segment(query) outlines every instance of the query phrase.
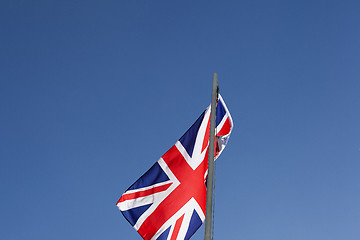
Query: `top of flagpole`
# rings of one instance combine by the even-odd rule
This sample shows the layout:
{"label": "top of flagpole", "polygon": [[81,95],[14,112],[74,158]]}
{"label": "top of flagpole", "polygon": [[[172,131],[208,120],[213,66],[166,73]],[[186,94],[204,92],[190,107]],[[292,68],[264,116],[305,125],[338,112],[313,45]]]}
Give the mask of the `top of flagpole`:
{"label": "top of flagpole", "polygon": [[217,101],[219,90],[218,78],[218,74],[217,73],[213,73],[213,84],[212,88],[214,89],[215,87],[216,91],[216,101]]}
{"label": "top of flagpole", "polygon": [[217,73],[214,73],[213,76],[212,90],[211,103],[211,116],[210,121],[209,152],[208,167],[207,186],[206,210],[205,227],[205,240],[211,240],[212,220],[212,211],[213,189],[213,183],[214,161],[214,154],[215,136],[215,132],[216,110],[216,104],[218,92],[218,86]]}
{"label": "top of flagpole", "polygon": [[217,73],[213,73],[213,85],[214,87],[214,83],[218,89],[218,74]]}

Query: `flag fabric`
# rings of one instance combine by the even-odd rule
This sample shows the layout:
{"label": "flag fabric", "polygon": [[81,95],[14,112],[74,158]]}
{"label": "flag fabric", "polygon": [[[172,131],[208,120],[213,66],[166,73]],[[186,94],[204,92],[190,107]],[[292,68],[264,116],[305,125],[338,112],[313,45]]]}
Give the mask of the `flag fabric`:
{"label": "flag fabric", "polygon": [[[205,219],[206,205],[206,182],[208,162],[208,155],[210,120],[211,107],[209,106],[181,138],[141,177],[123,194],[117,203],[118,207],[124,216],[128,221],[145,240],[162,240],[189,239],[201,225]],[[215,159],[219,156],[227,143],[228,139],[233,127],[233,122],[229,112],[222,98],[219,93],[216,109],[216,128],[215,151]]]}

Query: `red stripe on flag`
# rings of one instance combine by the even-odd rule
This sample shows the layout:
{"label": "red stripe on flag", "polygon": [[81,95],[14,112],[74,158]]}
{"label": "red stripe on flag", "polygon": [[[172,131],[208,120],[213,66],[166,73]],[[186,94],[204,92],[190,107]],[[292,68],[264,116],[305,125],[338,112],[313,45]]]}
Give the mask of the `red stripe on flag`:
{"label": "red stripe on flag", "polygon": [[179,232],[180,230],[181,225],[185,214],[181,216],[176,222],[174,228],[173,233],[170,240],[176,240]]}
{"label": "red stripe on flag", "polygon": [[218,132],[217,136],[221,136],[229,134],[231,129],[231,124],[229,118],[227,118],[225,122],[220,131],[221,132]]}
{"label": "red stripe on flag", "polygon": [[118,202],[118,203],[126,201],[126,200],[130,200],[135,199],[140,197],[144,197],[150,195],[167,190],[170,186],[173,183],[171,183],[156,187],[146,190],[133,193],[130,193],[122,195]]}

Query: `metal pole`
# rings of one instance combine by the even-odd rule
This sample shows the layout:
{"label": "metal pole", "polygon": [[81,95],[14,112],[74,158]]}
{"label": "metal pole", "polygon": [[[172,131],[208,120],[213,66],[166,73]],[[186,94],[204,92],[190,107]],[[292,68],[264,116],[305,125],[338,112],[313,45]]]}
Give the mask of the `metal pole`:
{"label": "metal pole", "polygon": [[212,210],[213,188],[213,183],[214,161],[214,150],[215,140],[216,108],[216,102],[218,87],[217,75],[215,72],[213,75],[212,93],[211,104],[211,112],[209,142],[209,152],[208,165],[207,188],[206,213],[205,224],[205,240],[211,240],[212,220]]}

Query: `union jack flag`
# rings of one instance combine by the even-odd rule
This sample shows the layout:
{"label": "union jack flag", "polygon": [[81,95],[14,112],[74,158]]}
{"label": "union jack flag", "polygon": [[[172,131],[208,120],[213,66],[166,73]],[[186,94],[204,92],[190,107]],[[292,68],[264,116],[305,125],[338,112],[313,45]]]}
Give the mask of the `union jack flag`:
{"label": "union jack flag", "polygon": [[[164,240],[189,239],[201,225],[205,219],[206,201],[206,182],[208,162],[208,155],[210,120],[211,107],[209,106],[181,138],[141,177],[123,194],[117,203],[118,207],[124,216],[129,222],[145,240]],[[222,98],[219,93],[216,109],[216,124],[215,159],[218,157],[226,145],[233,126],[232,118]]]}

